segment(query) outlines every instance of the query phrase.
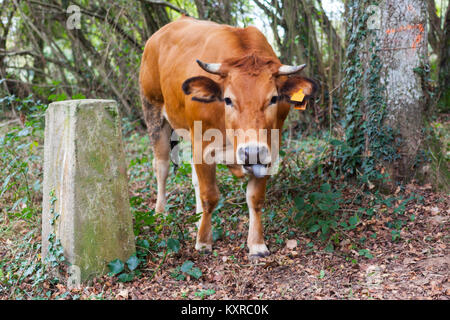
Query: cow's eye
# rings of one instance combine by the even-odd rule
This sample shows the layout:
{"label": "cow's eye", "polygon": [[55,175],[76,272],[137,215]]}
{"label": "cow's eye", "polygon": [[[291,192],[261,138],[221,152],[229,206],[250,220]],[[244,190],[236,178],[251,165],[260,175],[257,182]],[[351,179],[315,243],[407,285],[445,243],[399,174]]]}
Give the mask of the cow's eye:
{"label": "cow's eye", "polygon": [[232,106],[233,104],[231,99],[227,97],[228,98],[224,98],[224,101],[227,106]]}
{"label": "cow's eye", "polygon": [[278,100],[278,96],[274,96],[271,98],[270,105],[276,104]]}

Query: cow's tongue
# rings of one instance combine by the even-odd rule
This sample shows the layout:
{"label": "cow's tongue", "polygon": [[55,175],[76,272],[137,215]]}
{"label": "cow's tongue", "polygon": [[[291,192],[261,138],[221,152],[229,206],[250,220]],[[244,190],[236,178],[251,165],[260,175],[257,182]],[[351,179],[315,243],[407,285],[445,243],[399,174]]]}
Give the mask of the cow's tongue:
{"label": "cow's tongue", "polygon": [[267,175],[267,167],[266,165],[256,164],[255,165],[251,165],[251,169],[255,177],[260,178],[265,177],[263,176]]}

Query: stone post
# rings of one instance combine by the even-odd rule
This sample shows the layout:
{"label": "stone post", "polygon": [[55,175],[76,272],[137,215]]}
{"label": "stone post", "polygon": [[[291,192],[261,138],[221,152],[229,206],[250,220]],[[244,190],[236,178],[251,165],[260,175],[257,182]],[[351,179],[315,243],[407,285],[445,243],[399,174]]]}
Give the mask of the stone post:
{"label": "stone post", "polygon": [[[42,259],[48,254],[49,243],[48,236],[53,232],[61,242],[65,256],[71,264],[81,269],[81,281],[106,273],[108,262],[118,258],[123,261],[129,258],[135,251],[134,237],[129,202],[126,166],[122,140],[120,119],[116,102],[112,100],[72,100],[51,103],[46,113],[45,120],[44,169],[42,230]],[[53,215],[51,208],[59,215],[54,224],[49,223]],[[53,190],[56,201],[51,205],[51,194]]]}

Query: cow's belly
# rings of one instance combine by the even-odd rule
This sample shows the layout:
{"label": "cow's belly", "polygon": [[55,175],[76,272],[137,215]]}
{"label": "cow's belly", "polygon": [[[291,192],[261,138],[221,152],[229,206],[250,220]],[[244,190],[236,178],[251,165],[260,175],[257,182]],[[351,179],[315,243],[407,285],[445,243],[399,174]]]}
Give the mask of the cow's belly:
{"label": "cow's belly", "polygon": [[177,114],[176,110],[173,110],[166,108],[166,105],[164,105],[162,110],[162,114],[163,116],[168,122],[173,129],[184,129],[189,130],[189,127],[185,118],[186,117],[180,117],[179,115],[179,111]]}

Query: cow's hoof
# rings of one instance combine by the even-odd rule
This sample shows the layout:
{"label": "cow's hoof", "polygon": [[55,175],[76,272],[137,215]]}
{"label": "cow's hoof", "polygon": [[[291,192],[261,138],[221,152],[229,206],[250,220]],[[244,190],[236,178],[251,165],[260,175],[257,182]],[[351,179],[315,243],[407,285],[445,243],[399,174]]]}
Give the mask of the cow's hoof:
{"label": "cow's hoof", "polygon": [[205,254],[210,254],[212,251],[212,245],[210,244],[200,243],[196,243],[195,248],[198,251]]}
{"label": "cow's hoof", "polygon": [[262,258],[267,256],[270,255],[270,252],[265,244],[255,244],[257,245],[253,245],[249,246],[249,257],[253,259]]}

